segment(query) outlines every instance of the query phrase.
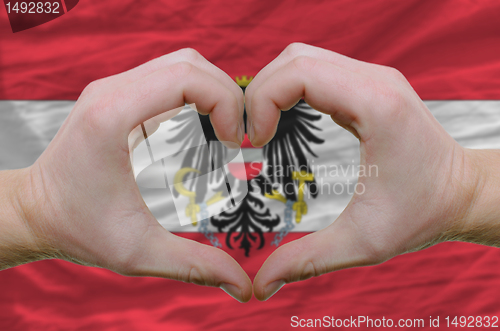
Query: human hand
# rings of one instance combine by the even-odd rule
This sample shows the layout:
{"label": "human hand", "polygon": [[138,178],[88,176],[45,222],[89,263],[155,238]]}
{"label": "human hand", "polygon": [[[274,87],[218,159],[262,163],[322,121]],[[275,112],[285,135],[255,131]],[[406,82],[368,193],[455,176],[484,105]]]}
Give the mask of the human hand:
{"label": "human hand", "polygon": [[[83,92],[70,114],[53,140],[33,166],[24,170],[23,196],[21,200],[24,221],[30,230],[35,255],[47,258],[61,258],[81,264],[105,267],[121,274],[135,276],[157,276],[221,288],[240,301],[248,301],[252,294],[251,280],[237,262],[221,250],[173,235],[160,225],[145,205],[135,181],[129,155],[129,133],[140,124],[155,116],[188,103],[195,103],[199,112],[209,115],[219,140],[241,143],[243,136],[243,93],[232,79],[193,50],[185,49],[161,57],[126,72],[93,82]],[[165,119],[172,116],[167,112]]]}
{"label": "human hand", "polygon": [[264,263],[254,280],[254,294],[258,300],[266,300],[285,284],[345,268],[380,263],[396,255],[426,247],[441,241],[457,238],[472,207],[480,180],[474,171],[470,155],[472,151],[462,148],[439,124],[401,73],[392,68],[358,61],[324,49],[297,43],[289,46],[273,61],[258,73],[246,90],[247,129],[252,143],[257,146],[263,145],[273,137],[282,110],[288,110],[303,97],[308,104],[331,117],[335,122],[355,135],[360,141],[361,167],[377,169],[377,175],[370,177],[360,177],[357,181],[365,186],[364,194],[355,194],[341,215],[329,227],[278,248]]}

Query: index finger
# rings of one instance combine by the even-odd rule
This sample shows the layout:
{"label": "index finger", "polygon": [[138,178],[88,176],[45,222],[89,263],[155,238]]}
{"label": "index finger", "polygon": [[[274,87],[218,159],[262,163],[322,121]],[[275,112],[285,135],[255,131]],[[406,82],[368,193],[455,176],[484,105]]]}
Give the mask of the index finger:
{"label": "index finger", "polygon": [[254,146],[262,146],[273,138],[280,116],[280,111],[289,109],[303,97],[306,102],[314,108],[331,116],[339,124],[356,132],[359,137],[364,134],[361,123],[371,105],[372,95],[374,90],[370,88],[374,83],[368,76],[361,73],[356,73],[328,62],[305,56],[299,56],[273,73],[263,82],[258,85],[254,85],[254,93],[248,96],[247,107],[247,125],[249,138]]}
{"label": "index finger", "polygon": [[197,51],[191,48],[184,48],[152,60],[137,67],[118,75],[120,79],[124,79],[130,82],[140,79],[154,72],[175,64],[181,62],[188,62],[212,76],[233,93],[237,98],[241,114],[243,114],[243,94],[241,88],[235,83],[233,79],[222,70],[210,62]]}
{"label": "index finger", "polygon": [[296,42],[289,45],[271,62],[262,69],[259,72],[249,85],[245,91],[247,108],[251,106],[251,102],[252,96],[256,89],[274,73],[285,66],[295,58],[301,56],[306,56],[330,63],[353,72],[359,72],[373,70],[377,66],[354,59],[335,52],[310,45]]}
{"label": "index finger", "polygon": [[194,49],[190,48],[185,48],[154,59],[129,70],[107,78],[112,81],[112,85],[115,89],[134,82],[143,78],[155,72],[176,64],[180,62],[188,62],[203,71],[207,73],[216,79],[229,90],[234,94],[237,99],[240,113],[243,117],[243,94],[241,88],[222,70],[210,62],[198,52]]}
{"label": "index finger", "polygon": [[228,88],[213,77],[188,62],[180,62],[153,73],[104,95],[98,95],[94,98],[84,101],[81,113],[88,128],[93,131],[89,136],[96,136],[101,142],[104,137],[106,141],[114,140],[128,151],[128,141],[127,137],[133,129],[145,121],[155,116],[182,106],[186,103],[194,103],[201,114],[210,114],[210,118],[216,134],[221,142],[233,142],[240,144],[243,139],[243,129],[242,116],[239,115],[237,98]]}

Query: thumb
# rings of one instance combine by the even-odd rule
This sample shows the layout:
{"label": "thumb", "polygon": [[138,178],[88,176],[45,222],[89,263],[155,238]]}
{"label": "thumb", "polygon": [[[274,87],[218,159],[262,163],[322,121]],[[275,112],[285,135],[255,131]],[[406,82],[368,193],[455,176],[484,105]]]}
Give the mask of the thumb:
{"label": "thumb", "polygon": [[252,294],[252,286],[250,278],[236,261],[225,252],[217,248],[199,243],[185,238],[179,237],[166,230],[158,224],[158,226],[151,226],[149,230],[144,237],[143,244],[133,263],[123,273],[130,276],[148,276],[161,277],[201,285],[219,287],[238,301],[243,302],[250,301]]}
{"label": "thumb", "polygon": [[356,226],[344,211],[335,222],[326,228],[279,247],[264,263],[254,279],[254,294],[257,299],[263,301],[268,299],[287,283],[296,282],[337,270],[350,267],[368,265],[374,263],[373,255],[365,245],[360,245],[360,235],[356,230]]}

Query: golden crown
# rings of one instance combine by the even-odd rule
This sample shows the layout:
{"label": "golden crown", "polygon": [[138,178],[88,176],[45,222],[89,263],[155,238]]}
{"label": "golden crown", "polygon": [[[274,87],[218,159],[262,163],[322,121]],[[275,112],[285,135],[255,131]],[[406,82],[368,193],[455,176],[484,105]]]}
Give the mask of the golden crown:
{"label": "golden crown", "polygon": [[253,78],[253,76],[246,77],[248,76],[245,75],[243,76],[241,76],[241,78],[237,76],[235,79],[237,83],[240,87],[247,87],[252,80]]}

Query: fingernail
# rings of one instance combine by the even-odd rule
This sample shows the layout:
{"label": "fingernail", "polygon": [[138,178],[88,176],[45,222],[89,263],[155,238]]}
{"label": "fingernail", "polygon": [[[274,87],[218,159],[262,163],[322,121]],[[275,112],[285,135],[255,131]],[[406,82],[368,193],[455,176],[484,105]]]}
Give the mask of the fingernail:
{"label": "fingernail", "polygon": [[267,300],[271,297],[278,291],[286,284],[283,280],[278,280],[271,283],[266,286],[264,291],[265,295],[265,299],[263,300]]}
{"label": "fingernail", "polygon": [[224,283],[220,285],[220,288],[224,291],[229,295],[241,303],[243,302],[242,299],[242,295],[241,290],[236,286],[228,283]]}
{"label": "fingernail", "polygon": [[248,139],[249,139],[251,143],[254,137],[255,132],[254,131],[253,122],[250,120],[248,120],[247,123],[247,129]]}
{"label": "fingernail", "polygon": [[237,132],[239,142],[240,146],[244,139],[244,125],[243,120],[241,120],[238,127]]}

